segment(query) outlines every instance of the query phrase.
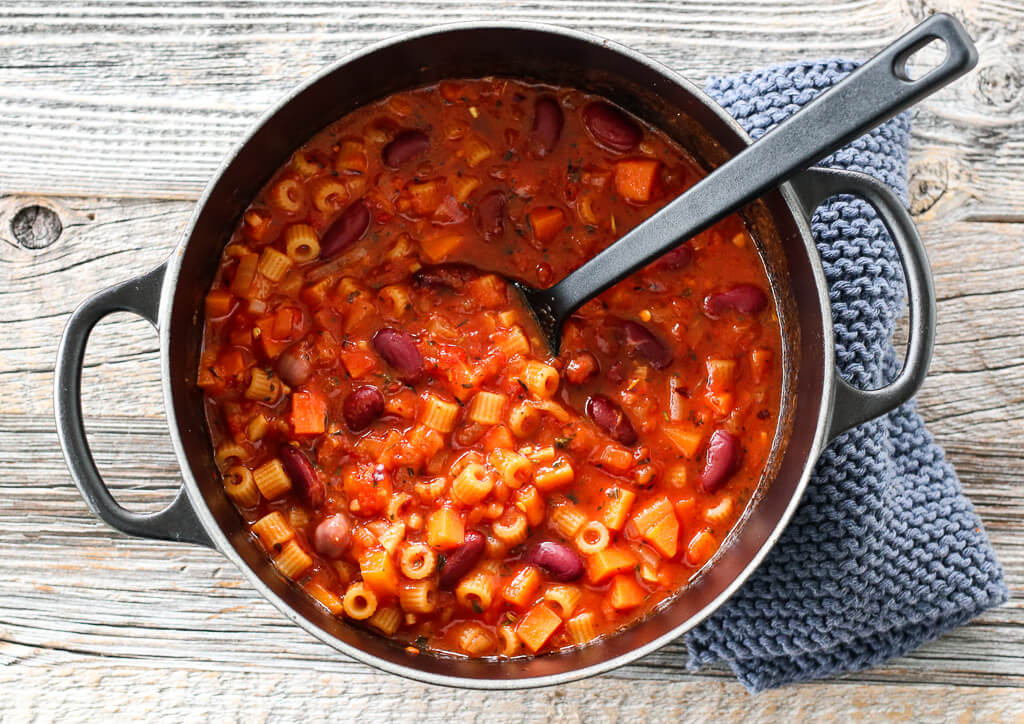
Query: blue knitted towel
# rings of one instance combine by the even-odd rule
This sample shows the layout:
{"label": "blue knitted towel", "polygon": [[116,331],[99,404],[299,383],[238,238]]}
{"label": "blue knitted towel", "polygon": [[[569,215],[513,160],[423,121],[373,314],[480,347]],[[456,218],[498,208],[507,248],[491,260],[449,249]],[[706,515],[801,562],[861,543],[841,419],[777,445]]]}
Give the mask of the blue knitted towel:
{"label": "blue knitted towel", "polygon": [[[912,403],[839,436],[821,455],[802,502],[781,539],[758,570],[727,604],[687,635],[691,667],[724,661],[751,692],[869,667],[905,653],[1005,601],[1007,593],[1001,569],[979,521],[942,449],[933,441]],[[819,207],[812,220],[812,229],[829,284],[839,370],[848,381],[862,388],[875,388],[894,378],[900,366],[891,341],[895,325],[904,308],[904,282],[899,261],[888,234],[869,205],[846,195]],[[857,64],[835,60],[785,65],[707,82],[707,90],[756,139],[853,70]],[[906,204],[909,116],[905,114],[881,126],[824,161],[820,165],[866,172],[891,186]]]}

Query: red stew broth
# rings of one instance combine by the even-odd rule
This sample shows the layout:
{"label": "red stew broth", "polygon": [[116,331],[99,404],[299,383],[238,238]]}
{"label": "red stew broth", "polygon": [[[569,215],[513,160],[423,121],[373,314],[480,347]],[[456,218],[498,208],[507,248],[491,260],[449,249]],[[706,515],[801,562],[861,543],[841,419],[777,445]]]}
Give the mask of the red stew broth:
{"label": "red stew broth", "polygon": [[595,640],[635,621],[688,583],[724,542],[756,490],[770,453],[780,409],[782,338],[763,263],[740,217],[730,217],[586,305],[566,325],[561,355],[553,359],[504,276],[550,286],[697,181],[704,173],[688,153],[663,134],[597,98],[575,90],[486,77],[401,92],[355,111],[319,133],[278,172],[248,209],[224,252],[208,301],[200,374],[212,439],[227,491],[278,568],[334,614],[421,649],[479,656],[541,653]]}

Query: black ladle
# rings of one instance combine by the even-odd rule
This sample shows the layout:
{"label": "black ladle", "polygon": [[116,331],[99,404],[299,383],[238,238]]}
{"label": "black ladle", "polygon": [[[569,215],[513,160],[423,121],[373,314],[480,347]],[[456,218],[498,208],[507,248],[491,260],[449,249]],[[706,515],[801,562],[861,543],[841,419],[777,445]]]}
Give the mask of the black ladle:
{"label": "black ladle", "polygon": [[[970,71],[977,64],[977,51],[962,25],[949,14],[935,14],[908,32],[819,97],[723,165],[549,289],[537,289],[518,281],[513,282],[534,314],[554,354],[558,354],[563,324],[575,310],[592,298],[766,192],[777,187],[836,150]],[[937,39],[946,45],[946,56],[943,63],[916,80],[910,78],[905,63],[917,51]]]}

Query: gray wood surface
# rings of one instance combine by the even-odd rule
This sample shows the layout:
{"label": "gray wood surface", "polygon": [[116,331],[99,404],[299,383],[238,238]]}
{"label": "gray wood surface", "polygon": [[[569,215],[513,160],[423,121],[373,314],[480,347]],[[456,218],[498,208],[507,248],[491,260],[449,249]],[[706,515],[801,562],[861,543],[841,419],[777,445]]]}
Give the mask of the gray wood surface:
{"label": "gray wood surface", "polygon": [[[463,0],[377,0],[373,2],[97,2],[0,3],[0,720],[245,720],[346,718],[492,721],[795,720],[1024,721],[1024,333],[1020,324],[1024,304],[1024,6],[1017,0],[860,0],[807,3],[801,0],[478,2]],[[259,114],[284,91],[328,62],[385,36],[442,20],[507,19],[546,21],[592,31],[632,46],[698,80],[798,57],[865,57],[899,31],[933,10],[954,10],[977,40],[982,60],[977,71],[915,110],[912,155],[913,209],[931,255],[939,298],[939,344],[918,406],[959,472],[1008,573],[1012,601],[903,658],[858,674],[751,697],[723,670],[687,673],[678,643],[603,678],[541,691],[489,695],[415,685],[355,664],[287,622],[218,555],[200,548],[130,539],[110,531],[89,513],[68,476],[55,439],[50,395],[57,338],[69,313],[86,295],[156,265],[176,243],[199,194],[221,158]],[[118,499],[134,509],[154,509],[169,500],[178,483],[162,414],[156,336],[145,322],[117,314],[98,326],[87,355],[83,397],[94,451]],[[53,245],[29,249],[17,242],[11,225],[19,211],[36,203],[56,212],[64,231]]]}

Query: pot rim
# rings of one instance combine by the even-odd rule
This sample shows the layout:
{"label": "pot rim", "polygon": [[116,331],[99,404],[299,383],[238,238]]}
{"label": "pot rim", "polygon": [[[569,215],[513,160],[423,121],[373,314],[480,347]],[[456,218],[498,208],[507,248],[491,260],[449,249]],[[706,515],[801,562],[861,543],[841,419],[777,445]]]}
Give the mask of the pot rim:
{"label": "pot rim", "polygon": [[171,440],[181,470],[185,491],[196,515],[218,551],[233,563],[257,591],[293,622],[318,639],[358,661],[388,673],[429,684],[484,690],[510,690],[549,686],[575,681],[607,672],[633,662],[675,640],[702,622],[730,598],[759,566],[785,530],[804,493],[816,461],[824,446],[833,414],[835,394],[833,328],[824,270],[813,244],[810,227],[797,195],[789,182],[777,187],[806,248],[822,314],[822,391],[815,431],[803,471],[785,508],[770,534],[744,567],[714,599],[680,625],[630,651],[589,666],[528,678],[473,678],[438,674],[385,660],[337,638],[315,624],[278,596],[242,558],[216,521],[193,474],[179,431],[180,425],[175,410],[172,385],[184,383],[172,379],[170,367],[170,321],[184,253],[192,238],[198,218],[228,166],[250,143],[252,136],[299,94],[359,58],[416,39],[469,30],[523,30],[560,36],[603,47],[644,66],[689,92],[749,146],[753,141],[747,133],[724,109],[695,84],[671,68],[617,42],[593,34],[549,24],[528,22],[467,21],[434,25],[385,38],[339,59],[288,91],[251,125],[245,135],[225,156],[199,198],[182,237],[168,260],[160,295],[158,324],[161,352],[162,389]]}

